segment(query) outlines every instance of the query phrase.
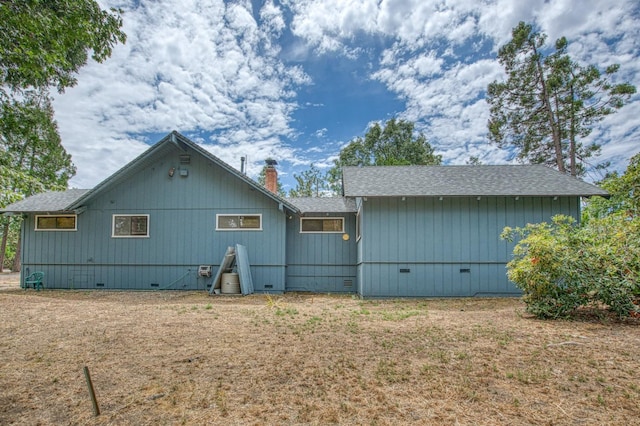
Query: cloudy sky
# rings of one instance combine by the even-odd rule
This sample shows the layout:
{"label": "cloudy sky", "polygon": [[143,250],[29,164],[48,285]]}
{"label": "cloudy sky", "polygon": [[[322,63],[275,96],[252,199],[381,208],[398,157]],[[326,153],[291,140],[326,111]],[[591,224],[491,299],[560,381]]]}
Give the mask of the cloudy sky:
{"label": "cloudy sky", "polygon": [[[182,133],[238,169],[241,155],[249,158],[248,174],[255,176],[269,156],[278,160],[281,180],[287,190],[294,185],[293,174],[306,170],[310,163],[326,168],[349,140],[365,134],[370,123],[396,117],[413,121],[448,164],[463,164],[473,155],[486,164],[511,162],[510,154],[489,144],[487,136],[488,103],[483,99],[488,83],[504,78],[496,57],[498,48],[510,39],[511,30],[520,21],[532,22],[553,41],[563,35],[570,41],[569,50],[575,61],[602,67],[616,62],[622,66],[615,79],[640,86],[640,4],[635,0],[529,0],[237,0],[100,0],[101,6],[122,8],[128,43],[116,47],[111,58],[101,64],[89,63],[80,73],[77,86],[56,97],[54,105],[63,143],[79,169],[70,186],[91,188],[174,129]],[[631,103],[602,122],[590,137],[604,144],[601,159],[611,161],[616,169],[623,171],[630,157],[640,150],[640,95],[635,95]]]}

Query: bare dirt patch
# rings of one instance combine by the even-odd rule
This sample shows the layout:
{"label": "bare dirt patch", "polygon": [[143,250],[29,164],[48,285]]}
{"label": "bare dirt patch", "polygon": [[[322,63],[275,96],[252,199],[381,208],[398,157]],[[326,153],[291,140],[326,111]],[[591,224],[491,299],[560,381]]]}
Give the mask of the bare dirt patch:
{"label": "bare dirt patch", "polygon": [[[347,296],[286,295],[282,296],[215,297],[193,292],[104,292],[5,290],[0,292],[0,424],[390,424],[634,424],[640,416],[640,324],[635,320],[624,323],[606,322],[542,322],[526,316],[521,301],[510,299],[405,300],[363,301]],[[82,366],[89,366],[102,415],[94,418]]]}

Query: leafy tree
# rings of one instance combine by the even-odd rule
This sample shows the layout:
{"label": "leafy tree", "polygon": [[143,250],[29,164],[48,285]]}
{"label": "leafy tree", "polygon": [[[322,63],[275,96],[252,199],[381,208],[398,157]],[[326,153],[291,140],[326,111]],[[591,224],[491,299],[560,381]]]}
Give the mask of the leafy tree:
{"label": "leafy tree", "polygon": [[[113,46],[119,42],[124,43],[127,37],[121,30],[122,25],[121,10],[103,11],[95,0],[28,0],[12,1],[0,0],[0,205],[4,206],[25,196],[46,190],[67,188],[68,179],[76,173],[70,158],[61,144],[49,96],[49,88],[54,87],[60,92],[76,84],[78,70],[87,63],[89,52],[95,61],[102,62],[111,55]],[[3,237],[0,246],[0,265],[2,264],[13,219],[2,218]],[[18,240],[10,251],[17,254],[20,248]]]}
{"label": "leafy tree", "polygon": [[342,166],[367,166],[374,165],[378,166],[399,165],[440,165],[442,161],[441,156],[434,154],[434,150],[428,142],[422,133],[416,135],[414,131],[414,123],[393,118],[385,123],[384,128],[377,122],[369,129],[364,138],[357,137],[341,150],[338,159],[334,160],[334,166],[328,171],[327,178],[330,189],[337,194],[341,192],[341,184]]}
{"label": "leafy tree", "polygon": [[0,4],[0,84],[15,89],[56,87],[61,91],[76,84],[76,75],[80,68],[86,64],[89,51],[95,61],[102,62],[111,56],[113,46],[119,42],[124,43],[127,37],[120,29],[122,25],[121,10],[112,9],[108,12],[101,9],[97,1],[89,0],[30,0],[10,1],[2,0]]}
{"label": "leafy tree", "polygon": [[501,147],[513,146],[518,149],[518,158],[523,161],[553,165],[560,171],[576,176],[584,174],[584,163],[591,157],[599,153],[600,146],[595,143],[585,145],[579,141],[591,133],[593,125],[622,106],[637,89],[628,83],[614,84],[608,79],[620,69],[617,64],[606,68],[604,75],[593,65],[583,66],[572,60],[567,53],[568,41],[563,37],[557,40],[553,51],[547,55],[547,36],[533,30],[531,25],[521,22],[512,31],[513,39],[499,49],[498,61],[504,66],[507,76],[506,81],[491,83],[488,88],[487,100],[490,105],[489,139]]}
{"label": "leafy tree", "polygon": [[469,165],[481,165],[483,164],[479,157],[477,156],[471,156],[467,159],[466,164]]}
{"label": "leafy tree", "polygon": [[[53,114],[50,98],[42,91],[26,91],[22,100],[0,105],[0,206],[5,206],[24,197],[48,190],[61,190],[66,188],[68,180],[75,174],[75,167],[72,163],[71,158],[62,145]],[[0,245],[0,265],[3,264],[10,227],[16,219],[9,217],[2,217],[2,239]],[[17,246],[12,247],[13,252],[19,252],[19,242],[13,241]]]}
{"label": "leafy tree", "polygon": [[328,189],[325,177],[319,169],[312,163],[309,169],[299,174],[294,174],[297,184],[296,188],[289,191],[289,197],[320,197],[324,195],[326,189]]}
{"label": "leafy tree", "polygon": [[[14,171],[22,172],[37,179],[45,189],[65,189],[68,181],[75,173],[75,168],[71,163],[71,159],[62,146],[56,123],[53,117],[54,113],[49,96],[41,91],[28,91],[22,100],[3,105],[0,111],[0,130],[2,151],[0,159],[0,165],[12,167]],[[33,183],[27,182],[24,190],[31,192],[37,189],[33,187]]]}
{"label": "leafy tree", "polygon": [[589,200],[583,212],[582,221],[586,223],[593,219],[603,218],[607,216],[616,215],[622,215],[628,218],[640,217],[640,152],[632,157],[626,170],[623,174],[613,173],[607,176],[599,185],[610,193],[610,198],[606,199],[602,197],[594,197]]}

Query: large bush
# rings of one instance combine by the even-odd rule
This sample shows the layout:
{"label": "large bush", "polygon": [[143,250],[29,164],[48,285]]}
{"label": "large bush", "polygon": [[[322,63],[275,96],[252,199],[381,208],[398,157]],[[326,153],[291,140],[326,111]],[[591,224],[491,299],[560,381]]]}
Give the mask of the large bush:
{"label": "large bush", "polygon": [[588,306],[603,307],[622,317],[640,315],[640,309],[636,304],[640,298],[640,218],[618,214],[590,220],[587,226],[578,226],[574,219],[566,216],[555,216],[551,223],[530,224],[521,228],[505,228],[501,237],[510,240],[520,238],[514,249],[514,258],[507,264],[508,276],[523,292],[528,311],[541,318],[556,318],[573,316],[578,308]]}

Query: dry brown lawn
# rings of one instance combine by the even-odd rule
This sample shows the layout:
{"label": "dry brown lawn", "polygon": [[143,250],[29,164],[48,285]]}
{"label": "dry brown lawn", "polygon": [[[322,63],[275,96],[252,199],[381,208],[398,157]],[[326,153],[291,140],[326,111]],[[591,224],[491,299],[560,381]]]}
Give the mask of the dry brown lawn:
{"label": "dry brown lawn", "polygon": [[[225,297],[193,292],[26,291],[8,288],[0,291],[0,424],[55,425],[162,424],[314,424],[381,425],[414,424],[559,424],[637,424],[640,420],[640,324],[636,319],[622,323],[606,319],[545,322],[526,316],[522,303],[516,299],[362,300],[349,296],[304,295]],[[90,369],[101,413],[95,418],[82,366]]]}

